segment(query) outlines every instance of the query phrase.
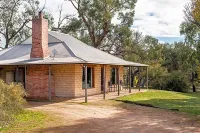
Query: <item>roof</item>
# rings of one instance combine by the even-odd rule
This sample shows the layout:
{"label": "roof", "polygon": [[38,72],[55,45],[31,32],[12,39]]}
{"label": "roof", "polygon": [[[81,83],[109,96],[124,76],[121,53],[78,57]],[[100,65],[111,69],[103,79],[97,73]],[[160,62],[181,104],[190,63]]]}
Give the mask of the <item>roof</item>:
{"label": "roof", "polygon": [[[126,61],[122,59],[109,54],[93,47],[86,44],[71,36],[70,35],[56,32],[49,31],[48,36],[48,44],[50,52],[50,56],[48,58],[42,59],[32,59],[31,60],[30,55],[32,44],[32,37],[28,38],[27,40],[22,43],[0,51],[0,65],[15,65],[36,64],[70,64],[74,63],[75,64],[79,63],[100,64],[118,65],[131,66],[144,66],[144,67],[148,66],[148,65],[137,63]],[[58,52],[55,56],[52,52],[55,48]]]}

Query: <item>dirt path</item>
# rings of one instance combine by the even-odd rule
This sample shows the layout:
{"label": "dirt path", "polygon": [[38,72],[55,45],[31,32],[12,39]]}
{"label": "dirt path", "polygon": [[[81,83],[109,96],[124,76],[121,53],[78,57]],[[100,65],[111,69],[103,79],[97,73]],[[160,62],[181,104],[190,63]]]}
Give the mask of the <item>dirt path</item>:
{"label": "dirt path", "polygon": [[168,133],[200,133],[200,125],[197,121],[193,120],[185,115],[178,112],[174,112],[160,109],[157,109],[126,104],[118,102],[105,101],[103,102],[94,103],[87,105],[75,104],[64,102],[49,104],[48,103],[32,102],[29,103],[31,107],[30,109],[36,110],[40,110],[45,111],[53,115],[58,117],[58,121],[51,123],[49,128],[45,128],[40,130],[39,132],[58,133],[103,133],[101,132],[108,133]]}

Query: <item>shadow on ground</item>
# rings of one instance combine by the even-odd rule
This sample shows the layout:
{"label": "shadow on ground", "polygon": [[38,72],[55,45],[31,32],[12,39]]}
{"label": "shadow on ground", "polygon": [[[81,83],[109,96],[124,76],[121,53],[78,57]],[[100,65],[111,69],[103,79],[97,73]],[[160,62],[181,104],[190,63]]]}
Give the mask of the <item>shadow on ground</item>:
{"label": "shadow on ground", "polygon": [[147,112],[141,117],[142,114],[138,113],[130,112],[126,112],[122,113],[117,113],[112,116],[113,117],[105,118],[91,118],[78,120],[75,124],[53,127],[40,130],[39,132],[58,133],[88,133],[103,133],[101,132],[110,133],[134,133],[132,132],[138,133],[136,132],[145,133],[155,133],[153,132],[160,133],[186,133],[191,132],[195,133],[196,132],[200,132],[199,128],[195,127],[193,122],[187,121],[186,122],[184,118],[174,118],[169,121],[168,120],[170,116],[167,116],[168,114],[164,117],[157,115],[151,115],[150,116],[151,112]]}

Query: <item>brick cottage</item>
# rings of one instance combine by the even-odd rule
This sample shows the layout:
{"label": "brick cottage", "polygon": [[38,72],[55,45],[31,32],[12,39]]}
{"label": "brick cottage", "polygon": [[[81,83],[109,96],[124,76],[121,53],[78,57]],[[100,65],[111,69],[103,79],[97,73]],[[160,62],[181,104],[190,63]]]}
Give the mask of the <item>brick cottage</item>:
{"label": "brick cottage", "polygon": [[[148,67],[147,65],[126,61],[116,57],[97,49],[85,44],[69,35],[56,32],[48,31],[48,21],[43,18],[43,14],[40,12],[38,18],[34,18],[32,22],[32,36],[22,43],[8,48],[0,51],[0,78],[4,80],[7,83],[15,82],[16,83],[21,83],[24,87],[27,93],[27,98],[38,99],[47,99],[51,100],[52,97],[61,97],[72,98],[85,96],[87,102],[87,95],[91,95],[109,92],[118,90],[118,95],[120,92],[120,85],[123,81],[124,69],[125,67],[129,68],[133,66],[140,67]],[[118,89],[113,90],[109,89],[111,85],[112,86],[117,86]]]}

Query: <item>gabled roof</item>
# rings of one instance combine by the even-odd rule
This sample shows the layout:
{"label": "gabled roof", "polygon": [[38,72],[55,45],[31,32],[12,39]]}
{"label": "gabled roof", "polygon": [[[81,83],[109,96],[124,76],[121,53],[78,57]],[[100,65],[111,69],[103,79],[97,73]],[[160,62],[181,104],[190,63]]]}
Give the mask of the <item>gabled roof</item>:
{"label": "gabled roof", "polygon": [[[48,39],[50,52],[50,57],[43,59],[32,59],[31,60],[30,55],[32,44],[32,37],[28,38],[27,40],[20,44],[0,51],[0,65],[12,65],[33,64],[60,64],[81,63],[102,64],[118,65],[131,66],[148,66],[148,65],[137,63],[126,61],[95,48],[88,45],[69,35],[61,33],[49,31],[49,35]],[[54,50],[55,49],[59,52],[55,55],[53,55],[52,51]]]}

